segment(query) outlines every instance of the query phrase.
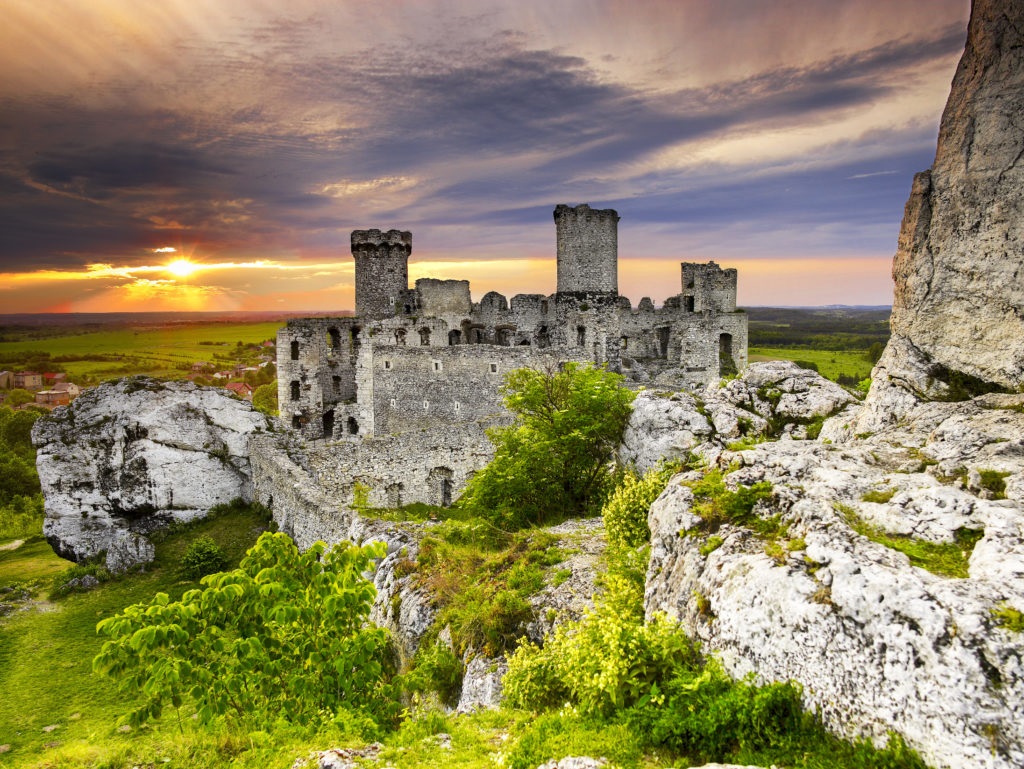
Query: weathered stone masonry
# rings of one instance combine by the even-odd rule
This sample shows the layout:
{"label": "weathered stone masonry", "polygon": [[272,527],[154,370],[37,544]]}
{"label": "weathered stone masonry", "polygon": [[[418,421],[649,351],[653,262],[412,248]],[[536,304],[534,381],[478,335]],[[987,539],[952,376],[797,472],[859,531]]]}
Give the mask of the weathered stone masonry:
{"label": "weathered stone masonry", "polygon": [[[585,206],[556,206],[557,290],[553,295],[520,294],[509,300],[494,291],[473,303],[468,281],[421,279],[408,288],[408,263],[413,237],[408,231],[356,230],[351,239],[355,270],[357,316],[291,320],[278,334],[279,403],[282,420],[302,437],[316,442],[310,459],[320,480],[349,499],[355,476],[369,476],[373,504],[420,501],[446,504],[491,455],[483,427],[506,419],[499,388],[505,374],[518,367],[555,368],[567,361],[600,363],[636,382],[675,387],[703,385],[723,374],[746,368],[747,317],[736,308],[736,271],[708,264],[682,263],[680,292],[657,307],[646,297],[635,307],[617,292],[617,212]],[[414,453],[408,436],[427,432],[430,437],[418,444]]]}

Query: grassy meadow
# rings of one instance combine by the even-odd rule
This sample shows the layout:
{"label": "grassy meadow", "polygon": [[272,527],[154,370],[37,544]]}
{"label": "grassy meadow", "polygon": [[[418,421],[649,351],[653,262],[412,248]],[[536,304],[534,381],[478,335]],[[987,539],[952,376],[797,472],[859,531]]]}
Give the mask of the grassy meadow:
{"label": "grassy meadow", "polygon": [[213,323],[171,323],[155,327],[128,328],[72,329],[61,335],[40,337],[31,333],[7,332],[0,344],[0,366],[16,369],[19,361],[31,361],[40,357],[34,353],[44,353],[75,381],[97,382],[137,374],[145,374],[162,378],[183,378],[194,362],[232,359],[239,342],[244,346],[275,339],[277,330],[284,325],[284,321]]}

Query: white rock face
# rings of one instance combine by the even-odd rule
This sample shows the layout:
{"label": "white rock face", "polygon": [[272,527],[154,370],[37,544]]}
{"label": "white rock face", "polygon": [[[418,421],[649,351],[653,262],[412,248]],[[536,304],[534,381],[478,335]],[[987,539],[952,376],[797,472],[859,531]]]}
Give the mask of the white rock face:
{"label": "white rock face", "polygon": [[[647,613],[665,612],[678,618],[737,677],[753,671],[760,681],[798,681],[803,685],[806,706],[820,710],[827,724],[838,733],[882,738],[894,729],[934,767],[1019,767],[1024,758],[1024,637],[999,626],[991,612],[1005,604],[1024,611],[1024,396],[988,395],[963,403],[920,403],[907,409],[901,421],[870,436],[835,445],[808,441],[779,441],[720,455],[719,466],[743,465],[726,478],[732,486],[769,480],[775,489],[761,516],[779,515],[790,529],[781,549],[766,553],[767,543],[747,528],[725,524],[715,533],[724,542],[706,556],[699,551],[712,534],[692,511],[693,494],[678,475],[652,507],[648,518],[653,534],[646,595]],[[907,556],[855,532],[846,518],[849,511],[876,529],[939,543],[953,543],[968,530],[984,533],[970,557],[968,579],[941,576],[912,565]],[[984,487],[985,470],[1002,473],[1005,490],[998,494]]]}
{"label": "white rock face", "polygon": [[699,393],[644,391],[637,396],[619,453],[621,461],[632,464],[641,472],[645,472],[662,460],[682,459],[693,451],[712,463],[728,444],[744,437],[755,438],[765,437],[777,430],[775,437],[801,438],[806,435],[807,424],[828,416],[855,402],[855,398],[840,386],[814,372],[787,361],[752,363],[738,378],[721,383],[713,383]]}
{"label": "white rock face", "polygon": [[941,122],[936,156],[932,169],[916,176],[904,215],[893,271],[896,288],[892,319],[893,334],[909,339],[925,355],[944,366],[1013,388],[1024,385],[1024,124],[1019,118],[1024,111],[1024,4],[1016,0],[974,0],[966,49],[958,68]]}
{"label": "white rock face", "polygon": [[165,383],[138,377],[104,384],[83,394],[72,405],[54,410],[50,416],[38,420],[32,433],[37,450],[37,466],[45,499],[46,520],[43,531],[58,554],[79,561],[106,551],[106,565],[117,572],[154,558],[153,546],[144,535],[170,522],[189,520],[204,514],[210,507],[237,498],[252,499],[252,486],[247,444],[249,435],[269,428],[265,417],[220,389],[198,387],[190,383]]}

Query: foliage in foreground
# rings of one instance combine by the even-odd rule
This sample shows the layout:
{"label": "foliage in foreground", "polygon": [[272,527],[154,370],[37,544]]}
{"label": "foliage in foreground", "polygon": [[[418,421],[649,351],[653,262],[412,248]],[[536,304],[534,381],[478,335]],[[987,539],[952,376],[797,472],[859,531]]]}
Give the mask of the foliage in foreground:
{"label": "foliage in foreground", "polygon": [[602,755],[623,764],[636,764],[641,750],[666,750],[696,763],[709,762],[776,764],[798,767],[856,767],[879,769],[925,769],[923,761],[894,736],[885,750],[877,751],[866,741],[851,745],[828,734],[816,717],[803,711],[800,688],[793,683],[756,686],[751,680],[733,681],[714,660],[702,659],[695,645],[676,624],[661,616],[645,623],[642,608],[643,582],[639,567],[644,560],[634,553],[617,555],[622,559],[606,580],[606,593],[582,620],[560,626],[541,648],[527,641],[511,656],[503,690],[511,705],[547,712],[537,718],[508,756],[508,767],[532,767],[554,755],[564,755],[562,745],[575,731],[619,735]]}
{"label": "foliage in foreground", "polygon": [[202,590],[190,590],[178,601],[170,601],[166,593],[158,593],[151,602],[128,607],[122,614],[99,622],[97,632],[109,638],[93,662],[94,670],[118,678],[124,691],[145,696],[131,717],[136,724],[159,716],[164,708],[194,704],[201,723],[226,714],[241,722],[264,724],[277,718],[306,723],[361,715],[377,727],[392,717],[393,699],[386,691],[384,660],[387,632],[365,623],[376,591],[364,575],[384,550],[378,545],[359,547],[343,544],[329,550],[320,542],[301,554],[287,535],[265,533],[245,556],[238,569],[204,577]]}
{"label": "foliage in foreground", "polygon": [[489,518],[502,528],[515,529],[573,516],[597,513],[613,481],[607,465],[622,436],[629,415],[634,394],[622,386],[622,377],[601,368],[567,362],[559,372],[545,372],[522,368],[509,373],[502,390],[506,407],[516,416],[515,425],[490,431],[497,452],[488,466],[472,478],[463,495],[462,504],[478,516]]}
{"label": "foliage in foreground", "polygon": [[640,477],[631,469],[626,470],[621,481],[615,488],[602,508],[602,515],[609,544],[615,547],[636,547],[650,542],[650,531],[647,520],[649,508],[665,488],[671,477],[678,471],[679,465],[672,464],[660,466],[649,471]]}

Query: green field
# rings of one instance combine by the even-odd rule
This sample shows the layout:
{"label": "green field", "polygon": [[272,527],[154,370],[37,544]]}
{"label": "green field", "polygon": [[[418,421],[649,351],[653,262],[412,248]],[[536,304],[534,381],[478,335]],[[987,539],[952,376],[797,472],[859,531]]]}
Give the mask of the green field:
{"label": "green field", "polygon": [[102,644],[95,631],[96,623],[133,603],[149,600],[159,590],[176,597],[198,583],[180,578],[176,566],[190,541],[201,535],[213,537],[235,565],[266,524],[255,512],[233,511],[203,521],[188,530],[169,536],[157,545],[157,563],[143,573],[103,584],[99,589],[55,599],[48,596],[50,579],[73,564],[56,556],[42,537],[30,539],[16,549],[0,551],[0,568],[5,586],[15,583],[32,590],[34,598],[0,621],[0,745],[10,745],[10,751],[0,756],[0,765],[61,766],[71,757],[118,735],[118,721],[132,706],[112,680],[93,674],[90,663]]}
{"label": "green field", "polygon": [[80,332],[44,338],[27,338],[16,341],[0,342],[0,367],[17,368],[17,361],[31,359],[34,352],[48,353],[52,362],[68,373],[72,381],[100,381],[141,373],[163,378],[182,378],[192,363],[199,361],[215,362],[215,354],[233,359],[238,342],[249,345],[275,339],[277,330],[284,325],[283,320],[251,323],[219,323],[171,324],[155,328],[119,329]]}
{"label": "green field", "polygon": [[751,363],[759,361],[780,360],[804,361],[816,364],[820,374],[837,382],[841,374],[859,381],[870,376],[873,365],[866,357],[866,350],[821,350],[792,347],[750,347],[749,352],[749,359]]}

